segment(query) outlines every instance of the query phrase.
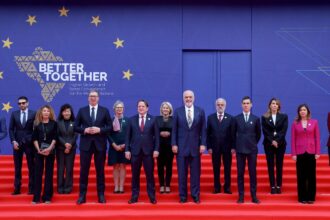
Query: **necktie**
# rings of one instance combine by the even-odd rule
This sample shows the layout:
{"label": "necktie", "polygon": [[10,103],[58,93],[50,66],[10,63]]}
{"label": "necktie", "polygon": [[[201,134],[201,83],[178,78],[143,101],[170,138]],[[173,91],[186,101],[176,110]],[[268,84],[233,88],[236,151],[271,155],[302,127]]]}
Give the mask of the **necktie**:
{"label": "necktie", "polygon": [[21,113],[23,114],[22,125],[24,128],[26,124],[26,112],[24,111]]}
{"label": "necktie", "polygon": [[222,119],[222,114],[219,114],[219,119],[218,117],[219,123],[221,123]]}
{"label": "necktie", "polygon": [[192,122],[191,111],[192,110],[188,109],[188,120],[187,120],[189,128],[192,126]]}
{"label": "necktie", "polygon": [[116,131],[120,131],[121,128],[120,123],[118,117],[115,116],[115,118],[113,122],[113,130]]}
{"label": "necktie", "polygon": [[144,116],[141,117],[141,120],[140,129],[142,133],[144,129]]}
{"label": "necktie", "polygon": [[245,122],[248,122],[248,114],[245,114]]}
{"label": "necktie", "polygon": [[91,114],[92,122],[94,125],[95,119],[95,109],[96,108],[92,107],[92,113]]}

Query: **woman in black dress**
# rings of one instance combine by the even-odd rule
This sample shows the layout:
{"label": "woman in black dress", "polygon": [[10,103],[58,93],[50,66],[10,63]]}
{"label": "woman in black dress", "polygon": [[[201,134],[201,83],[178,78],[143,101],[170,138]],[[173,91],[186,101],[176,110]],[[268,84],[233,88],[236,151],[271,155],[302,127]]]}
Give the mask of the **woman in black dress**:
{"label": "woman in black dress", "polygon": [[[281,106],[280,99],[272,98],[269,102],[267,111],[262,117],[262,129],[264,136],[263,144],[266,156],[269,177],[270,185],[270,194],[281,194],[282,180],[283,161],[287,143],[285,138],[288,126],[288,117],[285,113],[280,113]],[[276,182],[275,184],[274,165],[274,159],[276,162]]]}
{"label": "woman in black dress", "polygon": [[[159,128],[160,136],[160,150],[159,155],[157,160],[158,174],[160,186],[160,193],[170,193],[170,186],[172,175],[172,169],[173,159],[174,155],[172,151],[171,140],[171,135],[173,123],[172,115],[173,111],[172,105],[168,102],[162,102],[160,109],[160,116],[158,116],[156,120]],[[164,167],[166,170],[166,174],[164,177]]]}
{"label": "woman in black dress", "polygon": [[73,186],[73,171],[77,145],[76,143],[77,135],[74,131],[74,121],[75,119],[72,107],[68,104],[63,104],[60,109],[60,114],[58,118],[57,124],[57,128],[58,140],[56,148],[57,173],[57,190],[59,194],[67,194],[71,193]]}
{"label": "woman in black dress", "polygon": [[114,104],[113,109],[114,109],[113,128],[109,137],[108,138],[110,145],[108,155],[108,165],[113,166],[113,175],[115,188],[114,189],[114,193],[124,193],[124,185],[126,174],[126,164],[130,163],[125,157],[125,140],[127,128],[128,118],[123,116],[124,110],[124,103],[118,100]]}
{"label": "woman in black dress", "polygon": [[42,197],[42,201],[45,203],[50,203],[53,193],[53,174],[55,155],[54,150],[56,142],[57,136],[57,125],[55,119],[54,111],[51,106],[45,105],[38,110],[34,123],[34,130],[32,136],[33,143],[36,150],[35,163],[35,187],[34,194],[32,202],[33,204],[40,203],[40,198],[42,186],[43,171],[45,167],[44,189]]}

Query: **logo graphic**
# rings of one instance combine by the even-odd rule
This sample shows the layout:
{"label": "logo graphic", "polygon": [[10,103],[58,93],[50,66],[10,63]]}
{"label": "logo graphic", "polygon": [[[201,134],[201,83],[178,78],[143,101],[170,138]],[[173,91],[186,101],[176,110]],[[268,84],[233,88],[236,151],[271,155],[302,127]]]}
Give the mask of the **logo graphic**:
{"label": "logo graphic", "polygon": [[45,82],[42,77],[40,73],[38,71],[34,63],[37,62],[63,62],[62,58],[58,56],[56,56],[50,51],[45,51],[41,48],[39,47],[38,46],[32,54],[32,56],[15,56],[15,60],[20,72],[26,73],[30,78],[37,81],[41,88],[41,94],[43,98],[46,102],[51,102],[55,96],[60,90],[64,87],[65,83],[59,82],[60,83],[52,82]]}
{"label": "logo graphic", "polygon": [[46,102],[51,102],[54,98],[61,90],[65,85],[66,82],[70,82],[70,95],[82,95],[91,89],[97,89],[104,94],[110,94],[105,91],[108,74],[105,72],[85,72],[83,63],[64,63],[62,57],[56,56],[50,51],[46,51],[39,47],[37,47],[31,56],[15,56],[15,60],[20,72],[26,73],[30,78],[37,81],[41,88],[41,95]]}

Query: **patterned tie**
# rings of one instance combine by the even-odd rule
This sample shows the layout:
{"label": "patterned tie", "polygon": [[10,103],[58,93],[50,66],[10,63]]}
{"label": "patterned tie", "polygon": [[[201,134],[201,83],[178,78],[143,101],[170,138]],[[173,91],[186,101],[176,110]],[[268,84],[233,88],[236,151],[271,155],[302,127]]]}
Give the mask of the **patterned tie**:
{"label": "patterned tie", "polygon": [[92,122],[94,125],[95,119],[95,109],[96,108],[92,107],[92,113],[91,114]]}
{"label": "patterned tie", "polygon": [[141,121],[140,128],[141,132],[143,132],[145,123],[144,122],[144,116],[141,117]]}
{"label": "patterned tie", "polygon": [[192,124],[193,120],[192,122],[191,111],[192,110],[188,109],[188,117],[187,121],[188,123],[188,127],[191,128]]}
{"label": "patterned tie", "polygon": [[221,123],[222,119],[222,114],[219,114],[219,119],[218,117],[219,123]]}
{"label": "patterned tie", "polygon": [[24,111],[21,113],[23,114],[22,125],[24,128],[26,124],[26,112]]}

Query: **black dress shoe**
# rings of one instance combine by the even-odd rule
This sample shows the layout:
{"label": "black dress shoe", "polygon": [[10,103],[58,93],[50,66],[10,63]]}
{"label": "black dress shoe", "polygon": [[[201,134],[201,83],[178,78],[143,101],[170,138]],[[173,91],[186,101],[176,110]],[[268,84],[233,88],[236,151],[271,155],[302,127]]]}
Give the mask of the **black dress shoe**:
{"label": "black dress shoe", "polygon": [[227,194],[231,194],[233,193],[229,190],[225,190],[224,193]]}
{"label": "black dress shoe", "polygon": [[271,189],[270,193],[272,194],[276,194],[277,192],[276,188],[275,187],[271,187]]}
{"label": "black dress shoe", "polygon": [[150,203],[153,204],[157,204],[157,200],[153,198],[154,199],[150,199]]}
{"label": "black dress shoe", "polygon": [[252,198],[252,203],[259,204],[260,204],[260,200],[255,197],[256,198]]}
{"label": "black dress shoe", "polygon": [[86,197],[84,196],[80,196],[77,201],[76,204],[78,205],[82,205],[80,204],[86,203]]}
{"label": "black dress shoe", "polygon": [[98,195],[98,202],[101,203],[106,203],[106,200],[103,194],[99,194],[101,195]]}
{"label": "black dress shoe", "polygon": [[310,204],[314,204],[314,201],[308,201],[305,203]]}
{"label": "black dress shoe", "polygon": [[218,189],[214,189],[212,193],[215,194],[219,194],[220,192],[220,190]]}
{"label": "black dress shoe", "polygon": [[187,202],[187,198],[181,197],[183,198],[180,198],[179,202],[182,203],[186,203]]}
{"label": "black dress shoe", "polygon": [[237,201],[238,204],[240,204],[244,203],[244,197],[239,197],[239,199]]}
{"label": "black dress shoe", "polygon": [[307,204],[307,201],[298,201],[298,202],[303,204]]}
{"label": "black dress shoe", "polygon": [[282,190],[281,192],[281,187],[277,187],[276,189],[276,193],[279,194],[281,194]]}
{"label": "black dress shoe", "polygon": [[21,193],[19,189],[15,189],[11,194],[12,195],[17,195],[21,194]]}
{"label": "black dress shoe", "polygon": [[197,195],[197,197],[193,197],[193,199],[194,203],[199,204],[200,203],[200,199]]}
{"label": "black dress shoe", "polygon": [[133,204],[138,202],[138,200],[133,198],[131,198],[128,202],[128,204]]}

